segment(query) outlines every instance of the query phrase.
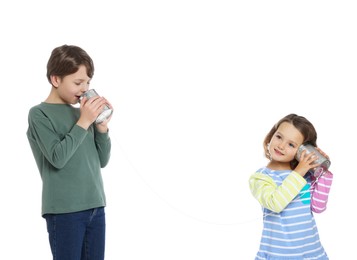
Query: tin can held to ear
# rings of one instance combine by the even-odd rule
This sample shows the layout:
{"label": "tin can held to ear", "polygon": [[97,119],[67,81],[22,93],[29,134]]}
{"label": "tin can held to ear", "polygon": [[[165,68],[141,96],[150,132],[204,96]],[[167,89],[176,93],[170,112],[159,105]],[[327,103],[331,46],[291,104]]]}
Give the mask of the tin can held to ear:
{"label": "tin can held to ear", "polygon": [[[106,119],[110,117],[113,112],[113,111],[109,106],[105,105],[102,112],[99,115],[95,121],[96,124],[99,124],[106,120]],[[99,96],[97,92],[93,89],[91,89],[85,92],[85,93],[81,95],[80,100],[84,97],[85,97],[88,99],[92,97]]]}
{"label": "tin can held to ear", "polygon": [[310,144],[305,144],[307,145],[301,145],[298,149],[296,156],[296,158],[299,162],[301,155],[302,151],[306,150],[306,154],[315,153],[316,157],[317,156],[319,157],[313,162],[320,165],[319,166],[318,168],[322,168],[325,171],[327,171],[331,164],[331,161],[321,154],[314,146]]}

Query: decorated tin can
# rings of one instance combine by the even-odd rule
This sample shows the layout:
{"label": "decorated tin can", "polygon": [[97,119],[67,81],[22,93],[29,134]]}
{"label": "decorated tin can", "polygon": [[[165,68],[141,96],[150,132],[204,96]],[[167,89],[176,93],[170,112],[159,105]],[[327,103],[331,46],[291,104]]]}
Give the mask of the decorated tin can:
{"label": "decorated tin can", "polygon": [[323,168],[324,171],[328,170],[331,164],[331,161],[320,153],[313,145],[309,144],[304,144],[306,145],[301,145],[298,149],[296,156],[296,158],[299,162],[302,153],[305,149],[307,155],[308,154],[313,152],[318,157],[314,162],[314,163],[319,164],[319,168]]}
{"label": "decorated tin can", "polygon": [[[109,106],[105,105],[102,112],[99,115],[95,121],[96,124],[100,124],[101,123],[105,120],[110,117],[113,111]],[[82,94],[81,98],[85,97],[88,99],[92,97],[99,96],[97,92],[93,89],[91,89]]]}

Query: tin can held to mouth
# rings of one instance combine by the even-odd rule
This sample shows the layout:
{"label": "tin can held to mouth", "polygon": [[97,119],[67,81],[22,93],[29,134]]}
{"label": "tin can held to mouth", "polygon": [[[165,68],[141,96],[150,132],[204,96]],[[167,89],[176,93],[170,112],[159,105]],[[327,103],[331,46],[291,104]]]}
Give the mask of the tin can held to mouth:
{"label": "tin can held to mouth", "polygon": [[301,155],[302,151],[306,150],[306,154],[315,153],[316,157],[317,156],[319,157],[313,162],[320,165],[319,166],[318,168],[322,168],[325,171],[327,171],[331,164],[331,161],[321,154],[314,146],[310,144],[305,144],[307,145],[301,145],[298,149],[296,156],[296,158],[299,162]]}
{"label": "tin can held to mouth", "polygon": [[[113,112],[113,111],[109,106],[105,105],[102,112],[99,115],[95,121],[96,124],[99,124],[106,120],[106,119],[110,117]],[[80,100],[84,97],[85,97],[88,99],[92,97],[99,96],[97,92],[93,89],[91,89],[85,92],[85,93],[81,95]]]}

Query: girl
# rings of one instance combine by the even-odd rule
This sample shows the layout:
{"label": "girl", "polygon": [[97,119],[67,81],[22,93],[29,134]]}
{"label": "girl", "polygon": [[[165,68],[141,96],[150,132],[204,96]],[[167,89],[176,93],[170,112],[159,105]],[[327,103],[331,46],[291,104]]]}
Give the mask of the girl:
{"label": "girl", "polygon": [[[289,114],[280,120],[270,131],[265,138],[264,143],[265,156],[270,160],[267,166],[260,169],[250,177],[249,182],[250,188],[253,195],[263,207],[263,230],[259,250],[255,259],[288,259],[292,260],[315,259],[326,260],[328,257],[320,241],[314,217],[312,212],[319,213],[325,211],[333,176],[327,169],[320,177],[314,177],[313,172],[318,165],[315,161],[318,157],[313,153],[302,152],[299,163],[295,158],[299,145],[308,143],[316,147],[317,134],[314,127],[306,118],[293,114]],[[317,148],[320,153],[328,158],[323,151]]]}

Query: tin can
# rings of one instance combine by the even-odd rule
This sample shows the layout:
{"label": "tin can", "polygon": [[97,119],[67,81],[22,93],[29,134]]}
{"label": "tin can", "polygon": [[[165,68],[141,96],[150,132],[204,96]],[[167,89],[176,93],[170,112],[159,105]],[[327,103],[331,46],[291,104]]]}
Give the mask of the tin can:
{"label": "tin can", "polygon": [[331,161],[321,154],[314,146],[310,144],[305,144],[307,145],[301,145],[298,149],[296,156],[296,158],[299,162],[301,155],[301,154],[305,149],[306,153],[306,154],[315,153],[316,157],[317,155],[318,157],[314,162],[315,164],[319,164],[319,167],[317,168],[322,168],[325,172],[330,167],[331,163]]}
{"label": "tin can", "polygon": [[[105,105],[102,112],[99,115],[95,121],[96,124],[100,124],[101,123],[111,116],[111,115],[113,111],[108,105]],[[81,98],[85,97],[88,99],[92,97],[99,96],[97,92],[93,89],[91,89],[85,92],[85,93],[81,95],[80,99],[83,99]]]}

